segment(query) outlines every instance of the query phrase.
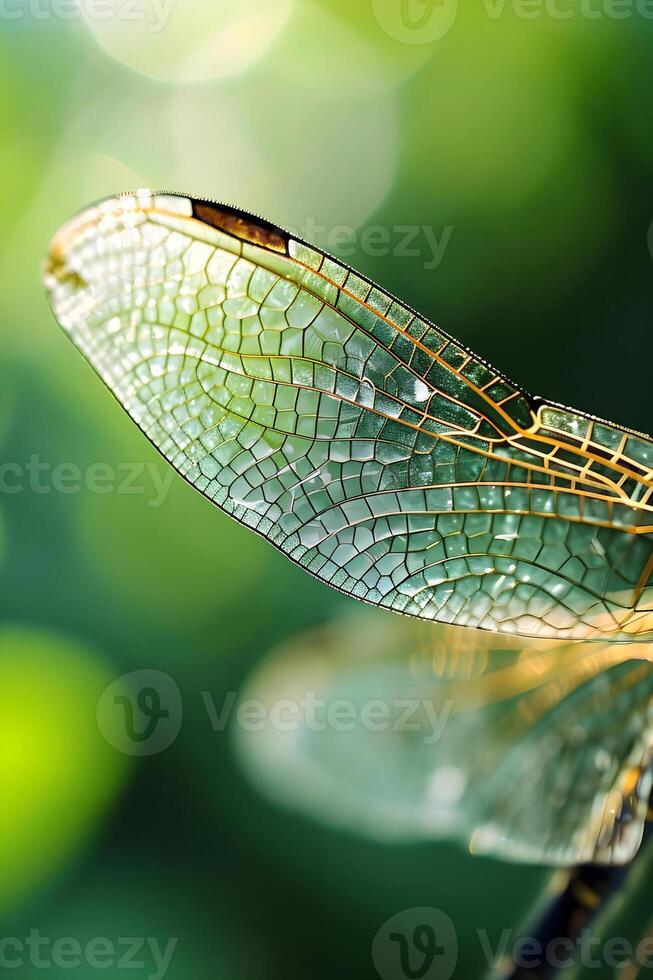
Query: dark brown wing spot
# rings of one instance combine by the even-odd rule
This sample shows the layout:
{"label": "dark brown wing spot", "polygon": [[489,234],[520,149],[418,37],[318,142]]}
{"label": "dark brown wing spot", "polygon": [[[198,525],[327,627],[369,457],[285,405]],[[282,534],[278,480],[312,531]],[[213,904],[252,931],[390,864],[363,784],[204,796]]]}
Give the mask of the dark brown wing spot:
{"label": "dark brown wing spot", "polygon": [[196,200],[192,202],[193,216],[197,219],[241,240],[284,254],[288,254],[287,245],[287,234],[270,223],[234,209]]}

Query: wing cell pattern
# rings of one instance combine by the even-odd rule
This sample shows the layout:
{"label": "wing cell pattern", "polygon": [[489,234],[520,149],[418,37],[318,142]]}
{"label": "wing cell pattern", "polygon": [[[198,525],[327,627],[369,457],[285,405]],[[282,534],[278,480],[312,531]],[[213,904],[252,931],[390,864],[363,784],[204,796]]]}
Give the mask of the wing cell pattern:
{"label": "wing cell pattern", "polygon": [[618,639],[642,638],[653,626],[653,442],[643,436],[533,398],[431,324],[334,259],[249,215],[179,196],[139,192],[99,203],[65,225],[54,238],[45,274],[51,305],[61,325],[154,445],[202,493],[326,583],[364,601],[422,618],[497,631],[573,639],[603,635]]}

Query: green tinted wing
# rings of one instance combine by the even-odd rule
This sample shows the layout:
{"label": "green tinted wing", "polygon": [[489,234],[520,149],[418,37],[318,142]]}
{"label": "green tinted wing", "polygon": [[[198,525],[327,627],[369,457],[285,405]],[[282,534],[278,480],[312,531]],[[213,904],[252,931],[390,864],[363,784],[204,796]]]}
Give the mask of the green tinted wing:
{"label": "green tinted wing", "polygon": [[[427,639],[403,620],[381,622],[365,614],[295,638],[276,651],[256,670],[241,698],[244,723],[234,728],[238,756],[255,785],[276,801],[308,813],[319,820],[382,839],[456,838],[475,852],[531,862],[570,864],[588,861],[620,863],[633,857],[641,840],[651,785],[653,668],[643,659],[619,662],[615,644],[528,644],[445,627],[432,627]],[[265,723],[247,726],[247,703],[265,704]],[[619,647],[622,655],[646,655],[644,646]]]}
{"label": "green tinted wing", "polygon": [[653,446],[648,438],[533,399],[451,338],[354,272],[274,227],[233,210],[179,196],[140,192],[100,203],[66,224],[54,239],[44,274],[51,304],[60,323],[142,430],[183,476],[221,508],[274,543],[285,554],[325,582],[361,600],[423,618],[505,632],[566,638],[642,636],[653,624],[652,476]]}

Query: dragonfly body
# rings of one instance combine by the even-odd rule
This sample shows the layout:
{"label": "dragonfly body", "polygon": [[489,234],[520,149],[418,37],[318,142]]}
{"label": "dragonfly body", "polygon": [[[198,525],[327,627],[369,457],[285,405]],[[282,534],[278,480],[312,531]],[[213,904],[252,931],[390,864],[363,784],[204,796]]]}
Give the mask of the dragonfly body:
{"label": "dragonfly body", "polygon": [[65,225],[54,239],[45,277],[52,307],[62,326],[148,437],[185,478],[233,517],[265,536],[293,560],[325,582],[361,600],[421,618],[503,632],[566,639],[643,639],[653,630],[653,445],[648,437],[532,397],[436,327],[344,265],[268,223],[231,208],[176,195],[145,191],[100,202]]}

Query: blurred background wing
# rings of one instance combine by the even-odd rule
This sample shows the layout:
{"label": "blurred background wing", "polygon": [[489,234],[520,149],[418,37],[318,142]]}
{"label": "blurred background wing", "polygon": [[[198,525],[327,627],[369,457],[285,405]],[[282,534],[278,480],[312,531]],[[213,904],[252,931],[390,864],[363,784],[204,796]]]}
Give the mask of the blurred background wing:
{"label": "blurred background wing", "polygon": [[622,639],[644,634],[651,627],[653,445],[646,437],[534,399],[438,329],[349,269],[265,222],[221,206],[147,191],[105,201],[76,217],[54,237],[45,280],[56,317],[129,413],[172,464],[205,495],[325,582],[357,598],[419,617],[502,632],[568,638],[604,635]]}
{"label": "blurred background wing", "polygon": [[[382,622],[365,613],[297,637],[274,652],[253,675],[241,699],[244,723],[235,728],[237,752],[252,781],[267,795],[324,821],[379,838],[393,840],[455,838],[475,851],[520,861],[568,864],[590,861],[621,863],[635,855],[642,835],[651,783],[653,669],[647,660],[616,660],[615,645],[526,643],[448,627],[432,627],[430,639],[405,620]],[[264,703],[267,722],[260,726],[247,725],[246,705]],[[623,655],[646,657],[645,646],[620,647]]]}

